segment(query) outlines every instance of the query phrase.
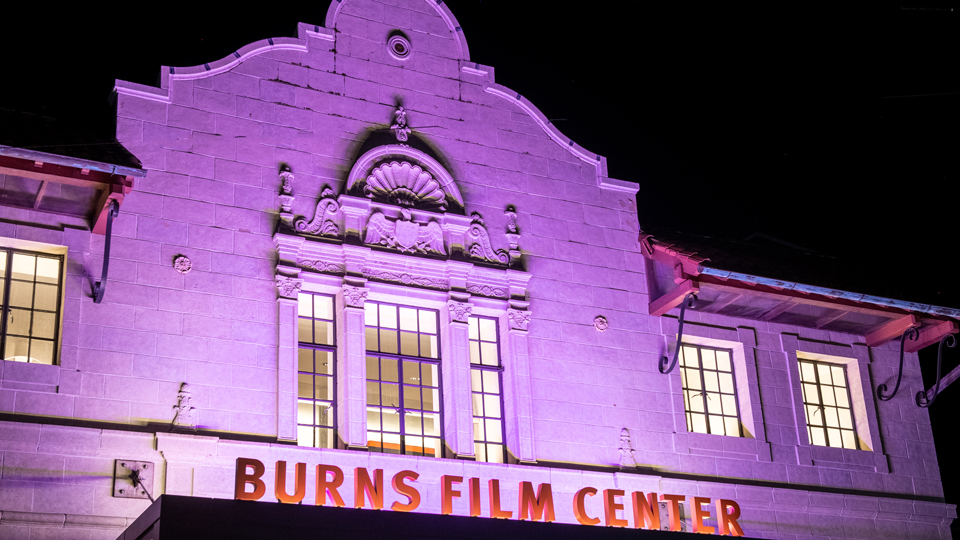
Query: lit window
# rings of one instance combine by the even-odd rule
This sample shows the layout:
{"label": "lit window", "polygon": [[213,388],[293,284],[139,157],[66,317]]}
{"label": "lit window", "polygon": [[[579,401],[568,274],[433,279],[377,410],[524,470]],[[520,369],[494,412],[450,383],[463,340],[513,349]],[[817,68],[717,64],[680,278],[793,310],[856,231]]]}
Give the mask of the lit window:
{"label": "lit window", "polygon": [[850,396],[847,380],[846,366],[801,359],[799,361],[805,414],[810,443],[814,445],[853,449],[857,449],[857,439],[853,419]]}
{"label": "lit window", "polygon": [[742,433],[737,400],[736,387],[731,356],[731,351],[695,345],[685,344],[681,348],[680,361],[683,393],[688,431],[692,432],[741,437]]}
{"label": "lit window", "polygon": [[474,434],[476,460],[503,464],[505,458],[502,391],[502,370],[499,353],[497,320],[489,318],[472,316],[468,318],[470,351]]}
{"label": "lit window", "polygon": [[335,440],[334,428],[335,424],[335,342],[333,297],[300,292],[298,299],[298,410],[297,414],[298,432],[298,445],[325,448],[332,448]]}
{"label": "lit window", "polygon": [[3,286],[2,296],[5,315],[2,319],[1,328],[3,359],[13,361],[46,364],[54,364],[57,358],[61,299],[61,272],[64,257],[60,256],[5,248],[0,250],[0,276]]}
{"label": "lit window", "polygon": [[438,312],[434,310],[392,305],[367,301],[365,305],[367,400],[367,444],[370,451],[410,455],[441,456],[441,419],[438,329]]}

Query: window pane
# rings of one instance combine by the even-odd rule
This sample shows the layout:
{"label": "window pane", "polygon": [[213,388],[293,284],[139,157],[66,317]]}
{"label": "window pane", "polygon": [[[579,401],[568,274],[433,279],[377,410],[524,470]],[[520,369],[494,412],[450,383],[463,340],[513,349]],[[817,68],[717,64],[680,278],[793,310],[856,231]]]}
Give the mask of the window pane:
{"label": "window pane", "polygon": [[298,370],[305,372],[313,372],[313,355],[311,350],[307,349],[298,349]]}
{"label": "window pane", "polygon": [[733,394],[734,392],[733,376],[728,373],[719,373],[720,389],[722,393],[729,394]]}
{"label": "window pane", "polygon": [[403,394],[404,408],[420,410],[421,409],[420,388],[415,386],[403,386]]}
{"label": "window pane", "polygon": [[401,330],[416,332],[418,330],[417,317],[417,310],[412,308],[400,307],[399,310],[399,326]]}
{"label": "window pane", "polygon": [[333,365],[334,353],[331,351],[316,351],[315,356],[316,354],[315,368],[317,374],[324,374],[333,375]]}
{"label": "window pane", "polygon": [[421,335],[420,353],[422,357],[433,358],[438,358],[438,354],[437,337],[433,335]]}
{"label": "window pane", "polygon": [[382,436],[383,441],[382,443],[383,453],[401,454],[401,443],[399,434],[383,433]]}
{"label": "window pane", "polygon": [[19,253],[14,253],[12,264],[12,278],[20,280],[33,281],[35,275],[36,257]]}
{"label": "window pane", "polygon": [[842,409],[838,411],[840,427],[847,429],[853,429],[850,411]]}
{"label": "window pane", "polygon": [[56,259],[44,257],[37,257],[36,276],[36,282],[55,284],[59,283],[60,273],[60,261]]}
{"label": "window pane", "polygon": [[424,454],[431,457],[440,457],[440,438],[425,438],[424,441],[425,446],[425,450]]}
{"label": "window pane", "polygon": [[303,318],[298,318],[298,341],[308,343],[313,343],[312,330],[312,323],[311,319]]}
{"label": "window pane", "polygon": [[721,402],[720,395],[716,393],[707,393],[705,397],[708,411],[712,415],[722,415],[722,406]]}
{"label": "window pane", "polygon": [[419,384],[420,380],[420,371],[418,362],[407,361],[403,361],[402,366],[403,376],[405,384]]}
{"label": "window pane", "polygon": [[440,434],[439,414],[424,413],[423,417],[424,425],[424,434],[430,436],[439,436]]}
{"label": "window pane", "polygon": [[817,371],[819,378],[820,385],[831,384],[830,367],[822,364],[817,364]]}
{"label": "window pane", "polygon": [[36,337],[52,339],[55,337],[56,322],[54,313],[35,311],[33,314],[32,336]]}
{"label": "window pane", "polygon": [[474,439],[477,441],[481,441],[485,440],[484,431],[484,425],[482,419],[478,418],[474,418],[473,425],[474,423]]}
{"label": "window pane", "polygon": [[685,363],[685,366],[693,368],[699,368],[699,362],[697,349],[693,347],[688,347],[684,346],[682,350]]}
{"label": "window pane", "polygon": [[703,374],[705,389],[709,392],[719,392],[719,385],[717,373],[713,371],[704,371]]}
{"label": "window pane", "polygon": [[470,362],[473,364],[481,364],[480,343],[477,341],[471,341],[469,345],[470,345]]}
{"label": "window pane", "polygon": [[726,433],[726,435],[735,436],[740,436],[740,426],[739,421],[735,418],[728,417],[724,417],[724,421]]}
{"label": "window pane", "polygon": [[470,340],[479,340],[479,322],[477,317],[468,317],[469,337]]}
{"label": "window pane", "polygon": [[399,387],[395,384],[381,383],[381,400],[382,405],[390,407],[399,407]]}
{"label": "window pane", "polygon": [[332,320],[333,318],[333,300],[331,297],[322,295],[313,295],[314,305],[314,317],[319,319]]}
{"label": "window pane", "polygon": [[716,351],[717,368],[721,371],[728,372],[732,371],[730,360],[730,356],[729,352],[725,351]]}
{"label": "window pane", "polygon": [[499,363],[497,347],[496,343],[481,342],[481,361],[483,365],[497,366]]}
{"label": "window pane", "polygon": [[857,448],[855,435],[852,431],[848,431],[844,430],[842,433],[843,445],[844,448],[855,449]]}
{"label": "window pane", "polygon": [[400,354],[412,356],[419,356],[418,337],[417,333],[405,332],[400,332]]}
{"label": "window pane", "polygon": [[313,375],[298,374],[298,397],[312,399],[313,397]]}
{"label": "window pane", "polygon": [[301,400],[298,401],[297,414],[297,422],[300,424],[313,424],[313,402],[309,401]]}
{"label": "window pane", "polygon": [[372,381],[367,381],[366,385],[367,389],[367,396],[366,400],[368,405],[380,405],[380,387],[378,382]]}
{"label": "window pane", "polygon": [[817,388],[815,384],[803,383],[804,399],[807,404],[808,403],[819,404],[819,394]]}
{"label": "window pane", "polygon": [[389,330],[381,328],[379,332],[380,342],[380,351],[387,353],[398,353],[398,338],[396,330]]}
{"label": "window pane", "polygon": [[333,328],[333,323],[329,321],[314,320],[315,331],[314,338],[314,343],[321,344],[332,345],[334,341]]}
{"label": "window pane", "polygon": [[473,400],[473,416],[483,416],[483,394],[472,394]]}
{"label": "window pane", "polygon": [[846,386],[845,382],[846,378],[843,367],[837,366],[831,366],[831,370],[833,379],[833,384],[837,386]]}
{"label": "window pane", "polygon": [[491,319],[481,318],[479,321],[479,335],[481,340],[495,342],[497,341],[496,329],[496,325],[495,321]]}
{"label": "window pane", "polygon": [[423,386],[434,387],[438,386],[437,371],[437,366],[435,365],[425,363],[421,365],[421,383]]}
{"label": "window pane", "polygon": [[332,401],[332,387],[329,383],[330,377],[320,376],[315,378],[316,398],[317,399],[328,401]]}
{"label": "window pane", "polygon": [[495,463],[503,463],[503,446],[495,444],[486,444],[486,453],[488,462]]}
{"label": "window pane", "polygon": [[366,359],[366,378],[369,380],[380,380],[379,371],[379,359],[376,357],[370,357],[369,355]]}
{"label": "window pane", "polygon": [[473,392],[478,392],[482,391],[481,375],[482,371],[474,369],[476,370],[471,370],[471,388]]}
{"label": "window pane", "polygon": [[475,443],[475,449],[476,457],[477,461],[485,462],[487,459],[485,448],[486,445],[482,443]]}
{"label": "window pane", "polygon": [[696,369],[686,368],[686,378],[689,389],[696,390],[700,390],[701,388],[700,372]]}
{"label": "window pane", "polygon": [[692,426],[692,431],[700,433],[707,433],[705,417],[703,414],[693,413],[691,414]]}
{"label": "window pane", "polygon": [[366,349],[372,351],[379,351],[378,338],[378,332],[376,328],[367,327],[365,330],[365,341]]}
{"label": "window pane", "polygon": [[321,403],[316,403],[316,424],[322,426],[332,427],[333,423],[332,406],[333,405]]}
{"label": "window pane", "polygon": [[704,369],[716,370],[716,365],[715,354],[713,350],[709,349],[701,349],[701,359]]}
{"label": "window pane", "polygon": [[28,353],[29,342],[27,338],[12,337],[8,336],[6,342],[4,356],[5,360],[13,361],[26,362],[29,360]]}
{"label": "window pane", "polygon": [[377,306],[379,305],[371,302],[366,302],[364,306],[365,321],[365,325],[370,326],[378,326]]}
{"label": "window pane", "polygon": [[380,409],[376,408],[367,408],[367,430],[379,431],[381,430],[380,417]]}
{"label": "window pane", "polygon": [[313,295],[306,293],[298,293],[298,315],[302,317],[312,317],[312,299]]}
{"label": "window pane", "polygon": [[840,434],[840,430],[833,428],[828,428],[828,438],[829,446],[841,448],[842,446],[842,438]]}
{"label": "window pane", "polygon": [[483,370],[483,391],[486,393],[493,393],[498,394],[500,393],[499,382],[499,372],[494,371]]}
{"label": "window pane", "polygon": [[422,389],[423,401],[423,410],[438,412],[440,411],[439,390],[437,389],[425,388]]}
{"label": "window pane", "polygon": [[389,382],[399,382],[398,373],[397,360],[390,358],[382,358],[380,362],[381,366],[381,380]]}
{"label": "window pane", "polygon": [[814,405],[806,405],[807,416],[807,420],[810,425],[817,426],[823,426],[823,419],[818,406]]}
{"label": "window pane", "polygon": [[7,255],[7,251],[0,251],[0,278],[6,278]]}
{"label": "window pane", "polygon": [[690,411],[694,412],[704,412],[703,396],[702,392],[696,391],[698,392],[689,392]]}
{"label": "window pane", "polygon": [[839,422],[838,418],[837,409],[832,407],[825,407],[823,413],[824,411],[825,421],[828,427],[839,427]]}
{"label": "window pane", "polygon": [[821,395],[824,405],[835,406],[836,404],[834,397],[835,395],[832,387],[822,387]]}
{"label": "window pane", "polygon": [[816,383],[816,377],[814,371],[814,367],[812,364],[805,362],[801,362],[801,377],[804,382]]}
{"label": "window pane", "polygon": [[419,331],[422,333],[433,334],[437,334],[437,317],[436,312],[429,310],[418,310],[419,318]]}
{"label": "window pane", "polygon": [[710,430],[711,434],[724,435],[725,433],[724,425],[722,416],[717,416],[709,415]]}
{"label": "window pane", "polygon": [[731,395],[723,395],[721,398],[723,406],[723,414],[731,416],[737,416],[737,412],[736,401],[735,397]]}
{"label": "window pane", "polygon": [[298,440],[297,444],[300,446],[313,446],[313,428],[310,426],[298,426],[297,432],[298,436]]}
{"label": "window pane", "polygon": [[407,412],[405,416],[405,423],[404,427],[406,435],[422,435],[422,420],[419,414]]}
{"label": "window pane", "polygon": [[836,400],[837,405],[841,407],[849,408],[849,403],[846,388],[834,388],[834,392]]}
{"label": "window pane", "polygon": [[502,443],[502,429],[500,420],[490,419],[485,419],[486,439],[488,442]]}
{"label": "window pane", "polygon": [[810,429],[810,433],[812,438],[812,444],[822,446],[826,446],[826,441],[824,433],[822,428],[814,427]]}
{"label": "window pane", "polygon": [[379,326],[383,328],[397,329],[397,314],[396,307],[391,305],[379,304]]}
{"label": "window pane", "polygon": [[30,356],[31,356],[30,362],[44,364],[53,364],[53,341],[37,340],[33,339],[31,342]]}
{"label": "window pane", "polygon": [[500,401],[500,397],[497,395],[484,395],[484,400],[485,416],[496,418],[501,418]]}
{"label": "window pane", "polygon": [[29,309],[33,307],[33,283],[13,281],[10,284],[10,291],[9,304],[12,306],[21,307]]}
{"label": "window pane", "polygon": [[400,429],[400,416],[398,411],[385,409],[382,412],[383,431],[399,433]]}

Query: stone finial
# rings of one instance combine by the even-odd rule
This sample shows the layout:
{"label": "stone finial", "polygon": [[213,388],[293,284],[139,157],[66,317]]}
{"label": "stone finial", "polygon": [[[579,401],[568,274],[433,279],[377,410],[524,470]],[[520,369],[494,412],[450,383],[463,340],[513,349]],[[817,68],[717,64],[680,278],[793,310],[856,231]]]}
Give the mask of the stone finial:
{"label": "stone finial", "polygon": [[451,300],[447,303],[450,316],[451,322],[459,322],[466,323],[471,315],[473,305],[466,302],[462,302]]}
{"label": "stone finial", "polygon": [[192,268],[192,261],[187,257],[183,255],[178,255],[173,262],[173,266],[176,271],[181,274],[187,274]]}
{"label": "stone finial", "polygon": [[635,468],[638,466],[634,456],[635,451],[632,447],[629,430],[626,428],[622,428],[620,436],[619,454],[620,453],[619,465],[621,469],[630,468]]}
{"label": "stone finial", "polygon": [[507,316],[510,329],[526,331],[532,315],[531,311],[526,310],[508,309],[507,312]]}
{"label": "stone finial", "polygon": [[285,166],[280,171],[279,176],[281,183],[281,192],[280,196],[281,204],[281,211],[280,215],[281,219],[286,225],[290,226],[293,220],[292,205],[295,198],[293,195],[293,184],[294,176],[289,167]]}
{"label": "stone finial", "polygon": [[276,285],[278,289],[278,293],[280,297],[290,299],[297,299],[298,295],[302,288],[303,280],[282,275],[276,275]]}
{"label": "stone finial", "polygon": [[599,315],[595,317],[593,322],[596,329],[601,332],[604,332],[609,326],[608,320],[602,315]]}
{"label": "stone finial", "polygon": [[350,307],[356,307],[363,308],[369,292],[368,289],[349,285],[343,285],[342,290],[345,304]]}
{"label": "stone finial", "polygon": [[407,125],[406,112],[402,106],[399,106],[395,112],[395,120],[393,125],[389,128],[395,130],[395,134],[398,141],[402,143],[408,141],[411,130]]}
{"label": "stone finial", "polygon": [[508,252],[510,260],[511,267],[520,261],[521,253],[519,249],[519,243],[521,235],[517,225],[517,214],[514,206],[510,205],[506,207],[505,215],[507,219],[506,236],[509,248]]}
{"label": "stone finial", "polygon": [[172,425],[176,428],[196,430],[195,412],[196,408],[192,404],[192,398],[191,389],[188,383],[182,382],[177,398],[177,403],[174,407],[175,414]]}

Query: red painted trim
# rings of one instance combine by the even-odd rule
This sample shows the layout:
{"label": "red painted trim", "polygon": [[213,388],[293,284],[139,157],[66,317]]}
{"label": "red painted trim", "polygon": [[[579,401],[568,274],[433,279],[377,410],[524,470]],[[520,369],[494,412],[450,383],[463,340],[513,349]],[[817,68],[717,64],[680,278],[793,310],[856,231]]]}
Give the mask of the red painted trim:
{"label": "red painted trim", "polygon": [[882,324],[871,330],[865,337],[866,344],[870,347],[876,347],[890,340],[898,337],[911,328],[919,327],[920,323],[913,314],[909,314]]}
{"label": "red painted trim", "polygon": [[685,296],[690,293],[700,293],[699,284],[693,280],[685,280],[674,289],[661,296],[649,304],[649,314],[653,316],[660,316],[681,304]]}
{"label": "red painted trim", "polygon": [[677,265],[681,265],[682,275],[684,279],[688,277],[695,277],[699,275],[699,265],[708,258],[696,257],[695,253],[684,252],[671,245],[656,243],[654,237],[651,235],[641,232],[639,236],[639,240],[641,248],[641,252],[645,257],[669,266],[674,269]]}
{"label": "red painted trim", "polygon": [[917,341],[907,340],[904,348],[906,352],[916,352],[931,344],[938,342],[946,335],[960,333],[960,329],[955,321],[947,320],[920,330],[919,336]]}

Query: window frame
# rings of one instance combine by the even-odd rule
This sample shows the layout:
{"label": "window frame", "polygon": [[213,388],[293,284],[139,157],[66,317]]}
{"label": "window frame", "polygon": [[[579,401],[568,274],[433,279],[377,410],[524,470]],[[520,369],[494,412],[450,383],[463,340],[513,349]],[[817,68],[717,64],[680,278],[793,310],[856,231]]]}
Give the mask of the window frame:
{"label": "window frame", "polygon": [[[298,409],[296,414],[297,444],[305,448],[337,448],[339,439],[338,424],[338,404],[337,363],[338,326],[336,322],[336,296],[325,293],[310,291],[302,291],[298,294],[297,333],[297,362],[298,392],[296,399]],[[299,368],[299,352],[301,348],[313,351],[314,370],[316,359],[316,351],[322,351],[330,353],[332,364],[329,375],[319,374],[315,371],[309,374],[314,377],[313,386],[314,397],[316,392],[315,377],[319,375],[329,378],[332,384],[331,399],[322,401],[329,401],[332,412],[332,426],[321,426],[316,423],[316,417],[314,423],[309,425],[314,429],[314,438],[318,428],[329,429],[331,434],[330,441],[330,446],[318,446],[316,440],[309,446],[300,444],[299,431],[300,427],[308,425],[300,423],[299,408],[301,397],[299,393],[299,377],[307,372],[302,372]],[[304,295],[325,297],[330,299],[332,312],[330,320],[318,319],[332,324],[332,344],[321,344],[302,341],[299,331],[299,321],[304,318],[299,313],[299,301]],[[313,410],[315,415],[317,399],[315,397],[310,399],[314,404]],[[318,320],[315,316],[309,320]]]}
{"label": "window frame", "polygon": [[[484,440],[477,441],[476,430],[473,424],[478,418],[473,410],[471,415],[473,431],[474,454],[477,461],[496,463],[507,463],[509,455],[506,432],[506,414],[503,376],[504,370],[499,317],[480,315],[469,315],[468,320],[468,328],[470,320],[478,320],[483,319],[492,321],[494,325],[494,334],[496,338],[496,365],[483,364],[482,361],[474,364],[472,356],[472,344],[475,340],[468,334],[468,341],[471,345],[471,353],[468,358],[470,366],[471,378],[471,384],[470,393],[472,406],[474,397],[478,392],[481,396],[490,394],[483,391],[483,385],[480,392],[474,391],[472,375],[474,370],[481,372],[481,380],[483,372],[496,372],[498,381],[498,397],[500,409],[500,441],[501,452],[500,461],[492,461],[488,459],[481,460],[477,451],[478,445],[489,445],[498,443],[491,443],[486,436],[487,432],[486,420],[488,416],[480,416],[484,421]],[[478,336],[476,342],[481,343],[485,341],[479,336],[479,321],[478,324]],[[484,456],[489,456],[488,447],[484,446]],[[486,409],[485,400],[483,400],[485,410]]]}
{"label": "window frame", "polygon": [[[854,410],[855,406],[851,392],[850,379],[846,364],[837,363],[811,359],[800,356],[798,360],[798,370],[800,375],[801,391],[805,422],[809,441],[812,446],[820,446],[853,450],[860,450],[860,438],[857,432]],[[832,368],[836,367],[842,370],[844,379],[844,388],[846,392],[848,407],[840,407],[836,405],[825,405],[823,398],[824,383],[820,380],[820,371],[817,366],[828,366],[831,372],[831,380],[833,379]],[[846,409],[852,427],[848,429],[841,426],[837,428],[841,431],[840,447],[830,444],[830,432],[826,423],[826,416],[825,407],[830,407],[838,409]],[[815,380],[818,404],[808,401],[804,384],[812,384],[803,378],[803,363],[812,364]],[[811,417],[807,414],[808,406],[816,406],[821,414],[822,425],[811,425]],[[814,428],[822,429],[826,444],[818,444],[813,441],[812,432]],[[854,444],[852,448],[846,446],[842,438],[842,431],[852,431]],[[836,384],[830,383],[825,385],[836,389]],[[838,423],[842,423],[839,419],[838,411]]]}
{"label": "window frame", "polygon": [[[367,299],[364,303],[365,320],[364,325],[364,355],[366,363],[373,357],[378,359],[378,373],[376,379],[371,379],[368,372],[364,383],[375,381],[382,383],[382,358],[391,358],[397,361],[398,404],[396,409],[400,419],[399,423],[400,451],[397,455],[409,455],[423,457],[443,458],[446,437],[444,417],[446,413],[444,409],[442,346],[443,341],[440,309],[421,305],[374,299]],[[400,307],[418,310],[418,327],[417,334],[421,335],[419,328],[419,311],[428,311],[433,314],[437,341],[435,346],[436,357],[411,356],[401,352],[401,331],[398,317],[397,334],[397,353],[374,351],[366,348],[366,331],[371,327],[366,324],[366,308],[371,304],[393,306],[399,311]],[[427,445],[421,446],[422,454],[407,453],[406,414],[408,410],[405,404],[404,394],[405,388],[413,386],[403,383],[403,362],[415,362],[420,365],[427,364],[436,366],[436,387],[417,385],[418,389],[435,388],[437,392],[437,411],[427,411],[422,408],[422,393],[421,397],[421,407],[418,411],[422,422],[425,414],[435,413],[439,436],[426,436],[421,424],[421,439],[437,438],[436,455],[431,456],[426,453]],[[367,435],[367,451],[375,453],[393,454],[383,450],[383,417],[381,412],[380,429],[375,431],[381,434],[381,445],[378,450],[369,445],[369,435]],[[369,409],[370,405],[365,391],[364,397],[365,411]],[[364,417],[365,432],[370,433],[368,418]],[[382,411],[385,407],[382,403],[374,406]],[[379,350],[381,336],[377,335]],[[375,328],[380,329],[378,312],[378,324]],[[418,339],[418,353],[420,345]]]}
{"label": "window frame", "polygon": [[[684,407],[684,413],[688,432],[710,435],[716,435],[743,438],[745,432],[741,412],[739,393],[736,376],[737,372],[733,348],[721,347],[683,342],[680,347],[694,347],[697,351],[697,367],[688,367],[685,363],[685,351],[681,351],[679,365],[681,371],[681,389],[683,393]],[[696,370],[699,375],[700,383],[700,395],[706,396],[706,387],[705,370],[702,352],[705,349],[717,352],[725,352],[729,354],[730,374],[732,380],[735,409],[736,415],[737,431],[736,435],[728,434],[724,421],[724,434],[712,433],[710,417],[718,417],[722,419],[732,417],[723,412],[722,404],[720,414],[709,412],[709,407],[705,398],[702,413],[705,417],[706,432],[694,431],[693,426],[692,414],[700,414],[692,410],[687,393],[696,389],[687,387],[687,370]],[[718,388],[717,394],[724,395],[723,389]],[[708,371],[723,372],[719,368]]]}
{"label": "window frame", "polygon": [[[2,290],[0,294],[0,360],[34,365],[46,365],[59,366],[62,342],[64,301],[66,286],[65,282],[67,251],[67,247],[40,244],[34,242],[18,241],[12,244],[7,243],[0,245],[0,251],[7,253]],[[34,362],[29,361],[29,347],[27,354],[28,361],[20,362],[13,360],[7,360],[6,351],[9,319],[8,314],[11,309],[10,302],[10,294],[13,281],[25,281],[13,279],[12,272],[13,261],[15,253],[22,253],[37,257],[56,259],[59,265],[57,280],[56,309],[52,312],[54,316],[53,338],[35,338],[31,335],[26,336],[28,343],[33,339],[39,339],[45,341],[52,341],[52,347],[50,363]],[[29,310],[31,314],[31,323],[29,332],[32,334],[34,320],[33,313],[37,311],[34,306],[36,299],[36,267],[35,265],[33,283],[34,291]],[[38,310],[45,313],[51,313],[46,310]]]}

